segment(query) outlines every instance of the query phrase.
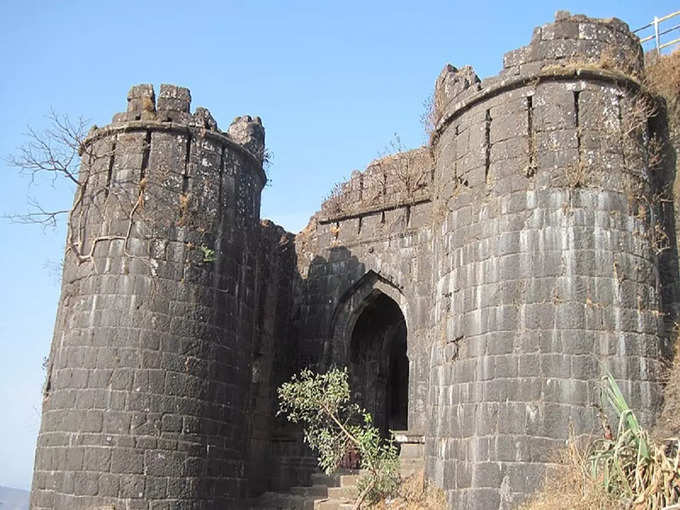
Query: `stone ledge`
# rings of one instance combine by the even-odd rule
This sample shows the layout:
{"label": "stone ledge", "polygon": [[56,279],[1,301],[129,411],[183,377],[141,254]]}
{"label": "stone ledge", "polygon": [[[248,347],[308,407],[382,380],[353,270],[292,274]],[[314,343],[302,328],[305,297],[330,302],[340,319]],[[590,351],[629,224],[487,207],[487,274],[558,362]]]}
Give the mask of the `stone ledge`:
{"label": "stone ledge", "polygon": [[395,442],[399,443],[403,443],[424,444],[424,433],[419,431],[406,430],[402,431],[392,431]]}
{"label": "stone ledge", "polygon": [[362,217],[380,212],[392,210],[404,207],[418,205],[424,203],[428,203],[432,201],[432,197],[428,194],[417,198],[413,198],[410,200],[392,201],[377,205],[373,207],[363,208],[359,210],[335,215],[330,215],[323,217],[318,220],[318,224],[325,224],[347,220]]}

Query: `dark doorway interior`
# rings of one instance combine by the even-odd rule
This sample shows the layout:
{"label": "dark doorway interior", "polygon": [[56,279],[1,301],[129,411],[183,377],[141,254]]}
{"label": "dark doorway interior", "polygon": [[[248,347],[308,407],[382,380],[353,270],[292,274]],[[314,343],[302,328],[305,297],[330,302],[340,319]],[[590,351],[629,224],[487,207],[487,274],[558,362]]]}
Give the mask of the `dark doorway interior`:
{"label": "dark doorway interior", "polygon": [[358,318],[353,329],[350,348],[351,374],[351,387],[359,404],[372,414],[375,424],[387,438],[390,430],[406,430],[408,413],[408,387],[409,367],[406,346],[407,329],[403,315],[396,302],[384,294],[376,291],[371,297]]}

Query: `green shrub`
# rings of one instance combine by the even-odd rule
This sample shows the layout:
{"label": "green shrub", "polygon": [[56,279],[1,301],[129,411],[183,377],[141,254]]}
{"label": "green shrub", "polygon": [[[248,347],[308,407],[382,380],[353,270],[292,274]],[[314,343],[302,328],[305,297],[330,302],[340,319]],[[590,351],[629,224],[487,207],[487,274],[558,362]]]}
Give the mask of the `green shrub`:
{"label": "green shrub", "polygon": [[333,369],[320,375],[306,368],[278,389],[280,405],[278,414],[284,414],[290,422],[303,424],[305,443],[318,452],[319,467],[327,474],[331,474],[337,470],[344,455],[351,449],[359,451],[362,472],[358,483],[359,495],[353,508],[359,508],[364,501],[373,502],[395,493],[399,484],[399,465],[397,449],[391,441],[384,440],[373,423],[371,415],[351,401],[347,369]]}

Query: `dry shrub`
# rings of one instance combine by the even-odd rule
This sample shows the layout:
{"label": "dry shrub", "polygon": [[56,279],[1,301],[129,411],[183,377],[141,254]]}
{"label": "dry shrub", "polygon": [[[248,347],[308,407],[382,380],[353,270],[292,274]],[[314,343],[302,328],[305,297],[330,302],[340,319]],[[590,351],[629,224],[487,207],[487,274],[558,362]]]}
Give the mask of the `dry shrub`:
{"label": "dry shrub", "polygon": [[680,120],[679,116],[680,112],[680,49],[676,49],[673,53],[657,57],[650,60],[645,69],[645,85],[651,92],[664,98],[666,102],[668,110],[668,118],[671,125],[671,129],[677,130]]}
{"label": "dry shrub", "polygon": [[590,476],[590,466],[585,450],[575,438],[570,438],[566,448],[555,453],[554,461],[556,466],[549,471],[542,489],[531,497],[527,502],[520,506],[517,510],[610,510],[622,507],[605,489],[601,481],[594,479]]}
{"label": "dry shrub", "polygon": [[432,137],[443,115],[444,109],[441,99],[440,100],[434,92],[423,102],[423,112],[420,117],[420,121],[425,131],[425,133],[429,141],[432,141]]}
{"label": "dry shrub", "polygon": [[424,473],[422,470],[402,480],[398,490],[398,497],[391,499],[383,500],[370,507],[374,510],[447,510],[448,508],[444,492],[441,489],[425,480]]}
{"label": "dry shrub", "polygon": [[[680,145],[680,47],[670,54],[657,56],[653,53],[649,54],[645,69],[646,75],[644,83],[647,89],[654,94],[660,96],[665,100],[666,106],[670,141],[676,151],[676,176],[673,190],[676,219],[676,235],[680,235],[680,204],[677,199],[680,195],[680,158],[677,152]],[[653,433],[656,438],[663,439],[673,437],[680,437],[680,361],[679,357],[680,349],[678,342],[678,326],[676,324],[674,361],[667,375],[667,382],[664,392],[664,406]]]}
{"label": "dry shrub", "polygon": [[678,329],[680,326],[676,324],[675,339],[675,349],[673,362],[668,372],[664,394],[664,402],[663,409],[654,429],[653,436],[658,440],[664,440],[670,438],[680,438],[680,342],[678,342]]}
{"label": "dry shrub", "polygon": [[344,213],[347,205],[346,202],[347,197],[345,195],[347,183],[343,182],[339,182],[334,184],[328,194],[323,199],[322,209],[327,215],[334,216]]}
{"label": "dry shrub", "polygon": [[587,182],[587,174],[585,165],[580,161],[576,162],[573,162],[565,167],[565,177],[567,186],[571,188],[582,188],[586,186]]}
{"label": "dry shrub", "polygon": [[677,441],[664,444],[651,439],[648,431],[640,425],[635,415],[628,405],[618,385],[611,374],[603,376],[602,389],[607,401],[616,414],[619,422],[615,434],[609,426],[606,417],[602,415],[603,436],[582,447],[571,438],[565,451],[561,452],[558,461],[559,468],[548,476],[544,488],[521,508],[525,510],[562,509],[602,509],[661,510],[680,507],[680,454]]}
{"label": "dry shrub", "polygon": [[597,64],[600,68],[616,72],[620,72],[626,75],[639,79],[639,64],[638,57],[635,53],[631,53],[627,48],[612,46],[607,46],[601,53]]}

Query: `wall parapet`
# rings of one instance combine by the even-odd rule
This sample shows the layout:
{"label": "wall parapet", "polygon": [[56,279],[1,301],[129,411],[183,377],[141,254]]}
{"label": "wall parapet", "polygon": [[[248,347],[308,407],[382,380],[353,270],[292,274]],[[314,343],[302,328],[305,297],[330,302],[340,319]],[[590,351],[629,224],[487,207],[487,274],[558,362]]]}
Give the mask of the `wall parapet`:
{"label": "wall parapet", "polygon": [[209,110],[198,106],[192,115],[191,110],[191,94],[188,88],[165,84],[161,84],[157,100],[152,84],[141,84],[130,87],[127,97],[127,111],[115,114],[110,125],[103,128],[93,128],[84,142],[85,147],[93,141],[107,135],[117,128],[124,132],[142,129],[171,130],[189,133],[191,129],[199,132],[201,136],[241,151],[253,160],[261,169],[263,162],[265,149],[264,142],[265,134],[260,117],[238,116],[232,122],[226,132],[221,131]]}
{"label": "wall parapet", "polygon": [[615,70],[598,69],[587,65],[572,64],[568,66],[556,66],[547,67],[532,75],[524,75],[507,77],[499,76],[482,81],[479,87],[467,89],[447,104],[433,134],[432,141],[434,145],[441,134],[453,120],[466,111],[487,100],[501,94],[530,85],[536,85],[542,82],[553,81],[569,81],[578,80],[600,82],[613,85],[627,89],[634,93],[642,90],[642,86],[639,80],[634,77]]}
{"label": "wall parapet", "polygon": [[321,209],[322,217],[319,223],[325,223],[360,217],[379,212],[420,204],[431,200],[431,185],[434,165],[429,148],[420,148],[385,156],[374,161],[362,172],[355,171],[349,180],[343,183],[336,184],[322,205]]}
{"label": "wall parapet", "polygon": [[502,74],[530,74],[547,65],[575,58],[581,60],[586,59],[592,63],[598,62],[626,69],[631,74],[640,75],[644,67],[642,51],[639,44],[639,40],[630,30],[626,23],[616,18],[600,19],[592,18],[582,15],[572,15],[566,11],[557,11],[554,22],[545,24],[535,29],[530,44],[504,54]]}
{"label": "wall parapet", "polygon": [[263,187],[267,180],[266,174],[262,165],[262,161],[243,145],[225,133],[202,128],[197,125],[188,125],[175,122],[163,122],[155,120],[130,120],[113,123],[103,127],[96,127],[91,130],[81,146],[80,151],[81,157],[89,145],[107,137],[118,134],[145,131],[153,131],[170,133],[188,136],[200,136],[219,145],[227,147],[240,153],[252,163],[252,168],[256,169]]}
{"label": "wall parapet", "polygon": [[435,121],[433,143],[448,123],[454,111],[462,111],[484,99],[503,92],[529,84],[532,80],[565,79],[577,78],[615,82],[630,82],[633,87],[639,87],[638,80],[644,69],[643,53],[637,37],[630,32],[627,24],[615,18],[607,19],[589,18],[583,15],[572,15],[565,11],[557,11],[554,22],[536,28],[530,44],[506,53],[503,60],[503,68],[499,75],[480,80],[470,66],[457,69],[450,65],[445,66],[437,80],[435,87]]}

